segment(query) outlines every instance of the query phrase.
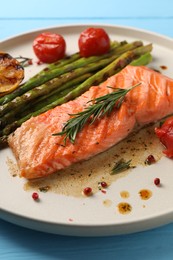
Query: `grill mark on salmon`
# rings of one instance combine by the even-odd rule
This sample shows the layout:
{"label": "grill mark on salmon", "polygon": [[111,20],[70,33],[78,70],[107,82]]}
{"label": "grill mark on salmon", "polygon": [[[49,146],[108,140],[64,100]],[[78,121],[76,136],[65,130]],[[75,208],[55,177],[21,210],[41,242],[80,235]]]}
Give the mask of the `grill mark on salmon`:
{"label": "grill mark on salmon", "polygon": [[[57,107],[27,121],[12,134],[8,137],[8,142],[16,158],[19,168],[21,176],[30,179],[44,177],[57,171],[65,168],[77,162],[88,159],[99,153],[103,152],[119,142],[129,135],[137,126],[141,127],[145,125],[159,120],[173,112],[173,80],[154,71],[146,67],[137,67],[129,65],[119,73],[111,77],[99,86],[94,86],[82,95],[74,100]],[[65,146],[63,140],[65,136],[52,136],[53,133],[61,132],[64,124],[70,117],[69,115],[83,111],[86,106],[90,105],[89,101],[97,97],[102,96],[114,91],[112,88],[122,88],[126,89],[140,82],[141,84],[129,92],[126,96],[119,110],[115,108],[110,115],[97,120],[93,125],[86,124],[78,135],[74,145],[68,139]]]}

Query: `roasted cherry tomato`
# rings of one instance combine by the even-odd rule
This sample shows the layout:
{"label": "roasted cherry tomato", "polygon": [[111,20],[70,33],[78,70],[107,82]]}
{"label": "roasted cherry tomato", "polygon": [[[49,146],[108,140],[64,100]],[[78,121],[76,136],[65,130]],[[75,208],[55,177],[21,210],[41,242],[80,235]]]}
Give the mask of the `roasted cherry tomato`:
{"label": "roasted cherry tomato", "polygon": [[51,63],[56,61],[64,57],[66,49],[66,43],[64,39],[61,35],[53,33],[45,32],[46,33],[42,33],[36,37],[33,43],[33,49],[35,53],[35,54],[39,60],[45,63]]}
{"label": "roasted cherry tomato", "polygon": [[89,28],[85,30],[80,34],[80,36],[78,42],[80,54],[83,57],[96,56],[104,54],[109,51],[110,47],[110,39],[108,35],[104,29],[100,28]]}
{"label": "roasted cherry tomato", "polygon": [[156,128],[155,130],[156,134],[159,138],[161,142],[166,148],[163,152],[167,157],[172,158],[173,158],[173,117],[171,117],[167,119],[160,128]]}

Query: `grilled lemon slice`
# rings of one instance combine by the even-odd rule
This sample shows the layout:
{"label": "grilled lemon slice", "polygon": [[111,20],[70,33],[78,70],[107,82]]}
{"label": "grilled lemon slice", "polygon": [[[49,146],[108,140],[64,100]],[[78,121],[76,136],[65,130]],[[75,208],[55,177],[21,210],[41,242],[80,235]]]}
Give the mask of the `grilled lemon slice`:
{"label": "grilled lemon slice", "polygon": [[17,60],[7,53],[1,52],[0,50],[0,96],[3,96],[11,92],[17,88],[23,79],[24,77],[24,69]]}

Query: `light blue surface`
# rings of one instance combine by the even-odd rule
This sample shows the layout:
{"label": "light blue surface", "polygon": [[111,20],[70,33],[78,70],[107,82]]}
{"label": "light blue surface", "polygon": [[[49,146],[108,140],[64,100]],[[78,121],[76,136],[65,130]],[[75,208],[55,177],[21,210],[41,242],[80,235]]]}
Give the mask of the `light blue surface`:
{"label": "light blue surface", "polygon": [[[113,24],[137,27],[173,37],[173,0],[159,1],[150,0],[140,1],[130,0],[119,1],[109,0],[105,1],[99,0],[92,1],[88,0],[61,1],[51,0],[30,0],[28,1],[18,0],[12,1],[1,1],[0,24],[0,40],[34,29],[64,24],[99,23]],[[47,234],[26,229],[0,220],[0,259],[12,259],[16,260],[21,259],[95,259],[141,259],[164,260],[173,259],[173,223],[154,230],[128,235],[100,238],[91,238],[69,237]]]}

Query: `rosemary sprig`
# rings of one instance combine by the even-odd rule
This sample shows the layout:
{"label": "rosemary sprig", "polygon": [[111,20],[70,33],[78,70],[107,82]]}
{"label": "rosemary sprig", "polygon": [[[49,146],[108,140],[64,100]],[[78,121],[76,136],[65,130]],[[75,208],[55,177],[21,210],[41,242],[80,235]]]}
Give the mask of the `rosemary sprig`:
{"label": "rosemary sprig", "polygon": [[29,63],[32,63],[32,59],[30,58],[25,57],[21,56],[16,57],[14,58],[19,61],[21,65],[21,66],[26,67],[32,64]]}
{"label": "rosemary sprig", "polygon": [[[109,116],[112,111],[115,107],[119,109],[123,102],[126,94],[131,90],[141,84],[142,83],[139,83],[128,89],[126,89],[116,88],[115,91],[90,101],[88,102],[94,102],[93,104],[84,109],[84,111],[75,114],[71,114],[69,115],[74,116],[66,122],[61,132],[53,134],[54,136],[59,135],[65,135],[64,142],[66,143],[67,138],[74,144],[77,135],[88,121],[92,124],[98,119],[106,115],[108,115]],[[108,87],[111,88],[113,87]]]}
{"label": "rosemary sprig", "polygon": [[111,175],[120,173],[132,167],[130,165],[131,161],[132,160],[126,161],[124,159],[120,159],[115,165],[112,169],[111,171]]}

